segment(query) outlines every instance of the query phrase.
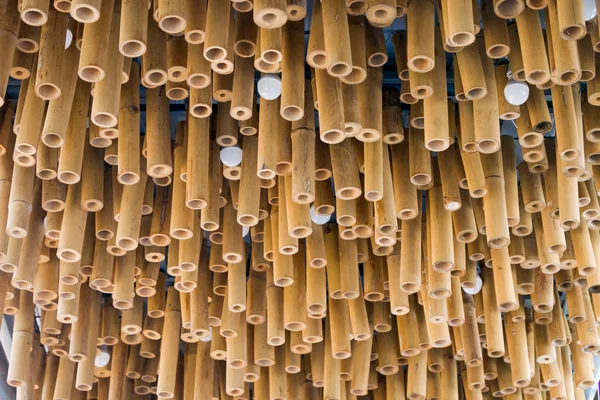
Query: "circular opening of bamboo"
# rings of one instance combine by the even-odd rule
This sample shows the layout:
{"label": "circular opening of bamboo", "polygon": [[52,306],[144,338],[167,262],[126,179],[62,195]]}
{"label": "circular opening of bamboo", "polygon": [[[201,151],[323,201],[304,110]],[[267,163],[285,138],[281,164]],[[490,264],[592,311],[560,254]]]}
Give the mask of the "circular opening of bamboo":
{"label": "circular opening of bamboo", "polygon": [[34,26],[41,26],[47,23],[48,17],[47,13],[40,9],[29,8],[21,11],[21,19],[29,25]]}
{"label": "circular opening of bamboo", "polygon": [[198,74],[193,74],[188,76],[187,81],[188,85],[193,88],[200,89],[207,87],[209,85],[211,81],[210,76],[205,74],[197,73]]}
{"label": "circular opening of bamboo", "polygon": [[14,78],[19,80],[23,80],[29,78],[30,76],[30,72],[28,69],[19,67],[12,67],[10,71],[10,76]]}
{"label": "circular opening of bamboo", "polygon": [[423,186],[427,185],[431,183],[432,177],[428,174],[422,173],[418,173],[410,177],[410,181],[416,186]]}
{"label": "circular opening of bamboo", "polygon": [[135,40],[129,40],[120,44],[119,50],[124,56],[133,58],[137,57],[141,57],[146,51],[147,47],[143,42]]}
{"label": "circular opening of bamboo", "polygon": [[24,53],[36,53],[39,49],[39,43],[33,40],[25,38],[20,38],[17,42],[17,49]]}
{"label": "circular opening of bamboo", "polygon": [[26,167],[30,167],[35,165],[36,164],[36,160],[34,156],[20,153],[18,154],[17,154],[14,160],[18,165]]}
{"label": "circular opening of bamboo", "polygon": [[75,173],[71,171],[62,171],[58,173],[57,177],[60,182],[67,184],[74,184],[80,181],[80,175]]}
{"label": "circular opening of bamboo", "polygon": [[190,108],[190,112],[194,117],[199,118],[205,118],[211,115],[212,113],[212,108],[210,105],[206,104],[195,104]]}
{"label": "circular opening of bamboo", "polygon": [[256,45],[248,40],[240,40],[235,43],[234,47],[234,51],[237,55],[241,57],[248,58],[254,56],[256,51]]}
{"label": "circular opening of bamboo", "polygon": [[167,93],[167,97],[171,100],[178,101],[183,100],[188,97],[188,93],[187,89],[178,87],[176,87],[168,89]]}
{"label": "circular opening of bamboo", "polygon": [[188,43],[193,44],[200,44],[204,42],[205,40],[205,32],[201,30],[195,29],[197,30],[192,30],[185,33],[185,39]]}
{"label": "circular opening of bamboo", "polygon": [[95,22],[99,19],[100,15],[99,10],[86,4],[78,4],[72,6],[70,12],[72,17],[76,20],[82,23],[91,23]]}
{"label": "circular opening of bamboo", "polygon": [[[301,107],[293,105],[287,105],[282,107],[281,114],[283,118],[289,121],[297,121],[301,119],[304,115],[304,111]],[[250,116],[248,118],[252,116],[250,114]]]}
{"label": "circular opening of bamboo", "polygon": [[166,16],[159,21],[159,27],[165,32],[171,34],[178,34],[184,31],[186,24],[186,20],[179,16],[174,15]]}
{"label": "circular opening of bamboo", "polygon": [[54,179],[57,175],[56,171],[51,169],[42,169],[37,172],[38,179],[39,178],[43,180],[49,180]]}
{"label": "circular opening of bamboo", "polygon": [[204,49],[204,56],[209,62],[214,63],[221,61],[225,59],[227,55],[227,51],[224,49],[220,47],[209,47]]}
{"label": "circular opening of bamboo", "polygon": [[352,71],[352,67],[353,66],[348,63],[342,62],[335,62],[330,64],[327,68],[328,73],[332,76],[340,78],[349,75]]}
{"label": "circular opening of bamboo", "polygon": [[98,82],[105,78],[105,72],[101,67],[95,66],[90,65],[86,66],[80,68],[78,72],[79,77],[83,80],[92,83]]}
{"label": "circular opening of bamboo", "polygon": [[498,141],[491,139],[481,139],[477,144],[479,151],[485,154],[489,154],[494,153],[500,149],[500,144]]}
{"label": "circular opening of bamboo", "polygon": [[381,53],[374,53],[368,57],[368,65],[372,67],[380,67],[384,65],[388,60],[388,58],[387,54]]}
{"label": "circular opening of bamboo", "polygon": [[534,70],[527,74],[526,77],[526,81],[534,85],[543,84],[547,82],[550,78],[550,76],[548,72],[544,70]]}
{"label": "circular opening of bamboo", "polygon": [[578,40],[582,38],[587,34],[585,26],[579,25],[570,25],[561,30],[560,35],[562,39],[567,40]]}
{"label": "circular opening of bamboo", "polygon": [[[323,52],[319,52],[315,51],[310,53],[307,56],[307,63],[313,67],[313,68],[320,69],[325,69],[327,64],[326,54]],[[318,109],[317,105],[314,107]]]}
{"label": "circular opening of bamboo", "polygon": [[111,145],[112,144],[112,140],[102,137],[98,137],[90,139],[90,145],[96,148],[105,148]]}
{"label": "circular opening of bamboo", "polygon": [[578,72],[574,71],[566,71],[562,73],[561,73],[558,78],[560,82],[564,85],[571,85],[575,83],[580,79],[580,75]]}
{"label": "circular opening of bamboo", "polygon": [[525,8],[525,3],[521,0],[502,0],[495,2],[494,10],[499,17],[504,19],[515,18],[522,13]]}

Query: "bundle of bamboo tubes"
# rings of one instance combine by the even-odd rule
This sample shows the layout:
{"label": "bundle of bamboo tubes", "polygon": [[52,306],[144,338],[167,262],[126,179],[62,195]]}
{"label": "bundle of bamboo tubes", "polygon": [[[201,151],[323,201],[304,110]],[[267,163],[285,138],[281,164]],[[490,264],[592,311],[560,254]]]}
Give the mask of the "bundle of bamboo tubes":
{"label": "bundle of bamboo tubes", "polygon": [[[592,18],[581,0],[159,0],[0,0],[0,311],[14,319],[7,381],[19,399],[348,400],[480,399],[505,396],[512,400],[584,400],[584,390],[595,385],[594,356],[600,356],[600,78],[598,16]],[[255,87],[256,74],[281,74],[282,92],[276,99],[261,98]],[[505,100],[504,89],[509,80],[525,84],[530,94],[520,107]],[[186,101],[186,119],[173,118],[171,101]],[[19,96],[11,97],[8,78],[20,81]],[[229,162],[222,153],[242,153],[241,163]],[[406,20],[406,29],[395,29],[397,18]],[[500,128],[515,125],[513,136]]]}

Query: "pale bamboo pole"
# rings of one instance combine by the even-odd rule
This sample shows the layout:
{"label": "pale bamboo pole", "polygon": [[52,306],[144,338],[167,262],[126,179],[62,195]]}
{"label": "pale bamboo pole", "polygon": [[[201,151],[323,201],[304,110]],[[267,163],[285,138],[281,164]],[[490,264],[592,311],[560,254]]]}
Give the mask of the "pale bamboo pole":
{"label": "pale bamboo pole", "polygon": [[89,24],[89,28],[84,30],[79,63],[78,74],[81,79],[90,82],[98,82],[104,79],[108,65],[113,60],[108,60],[108,56],[107,52],[113,14],[114,0],[109,0],[101,3],[100,16],[97,23]]}
{"label": "pale bamboo pole", "polygon": [[550,73],[547,54],[544,47],[537,46],[541,43],[544,43],[543,35],[538,13],[532,9],[525,8],[517,18],[520,45],[522,52],[525,75],[527,82],[533,85],[546,83],[550,78]]}
{"label": "pale bamboo pole", "polygon": [[349,25],[344,0],[336,0],[322,3],[322,17],[323,25],[324,47],[327,59],[327,72],[333,77],[344,77],[348,75],[352,72],[352,53],[350,41]]}
{"label": "pale bamboo pole", "polygon": [[161,355],[158,367],[158,372],[157,391],[158,395],[169,398],[174,395],[175,386],[176,366],[178,362],[179,354],[179,339],[181,327],[181,306],[179,298],[179,294],[172,286],[168,290],[165,312],[165,319],[160,349]]}
{"label": "pale bamboo pole", "polygon": [[[143,54],[142,61],[142,81],[152,86],[161,86],[167,82],[167,57],[166,38],[164,32],[160,30],[157,24],[154,20],[148,20],[147,40],[148,42],[147,51]],[[148,16],[151,19],[151,15]]]}
{"label": "pale bamboo pole", "polygon": [[0,10],[0,14],[2,18],[0,22],[0,29],[3,39],[0,45],[0,49],[5,56],[2,59],[0,66],[0,106],[4,105],[5,101],[10,69],[13,62],[13,57],[17,44],[17,38],[19,35],[20,21],[19,8],[18,1],[14,0],[3,3]]}
{"label": "pale bamboo pole", "polygon": [[32,349],[33,340],[34,307],[33,300],[33,293],[24,290],[19,299],[19,311],[16,315],[13,330],[13,337],[11,349],[11,358],[9,364],[7,375],[7,382],[10,386],[17,387],[34,383],[30,379],[31,358],[28,356]]}
{"label": "pale bamboo pole", "polygon": [[55,10],[48,11],[48,20],[42,27],[40,39],[40,48],[39,52],[35,90],[37,95],[44,100],[50,100],[59,98],[62,92],[60,87],[61,79],[61,69],[68,18],[66,15]]}
{"label": "pale bamboo pole", "polygon": [[322,141],[329,144],[336,144],[344,140],[346,136],[344,124],[342,83],[334,77],[329,75],[325,70],[317,69],[315,72],[316,77],[317,97],[321,106],[319,110],[319,114],[320,136]]}
{"label": "pale bamboo pole", "polygon": [[107,57],[112,60],[106,67],[106,77],[94,85],[94,98],[92,102],[91,121],[96,125],[103,128],[112,128],[116,126],[118,122],[119,112],[119,100],[121,93],[121,84],[122,78],[120,73],[123,69],[124,61],[124,57],[119,51],[119,39],[120,41],[119,25],[120,11],[115,8],[111,22],[110,32],[107,45]]}
{"label": "pale bamboo pole", "polygon": [[129,81],[124,86],[121,92],[121,96],[119,108],[119,135],[118,146],[119,150],[118,165],[118,181],[124,185],[135,185],[140,179],[140,161],[141,147],[139,135],[140,130],[139,85],[139,68],[137,64],[133,64]]}
{"label": "pale bamboo pole", "polygon": [[212,62],[223,60],[227,57],[227,44],[230,27],[232,20],[230,2],[222,2],[213,0],[209,0],[206,15],[206,27],[204,47],[204,55],[206,59]]}
{"label": "pale bamboo pole", "polygon": [[427,1],[425,2],[415,2],[409,4],[407,15],[407,59],[408,66],[412,71],[424,73],[432,70],[435,65],[435,32],[434,21],[435,7],[432,2]]}
{"label": "pale bamboo pole", "polygon": [[73,100],[74,106],[71,110],[71,114],[63,145],[57,173],[57,177],[60,182],[67,184],[74,184],[80,182],[86,138],[86,119],[89,107],[89,94],[90,84],[84,81],[80,81],[77,86],[75,95]]}

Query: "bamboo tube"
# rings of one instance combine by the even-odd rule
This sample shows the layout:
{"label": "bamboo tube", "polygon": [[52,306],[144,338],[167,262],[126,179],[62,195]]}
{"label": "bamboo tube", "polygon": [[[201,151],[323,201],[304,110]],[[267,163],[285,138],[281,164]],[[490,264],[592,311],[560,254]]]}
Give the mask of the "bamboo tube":
{"label": "bamboo tube", "polygon": [[119,150],[118,177],[118,181],[125,185],[135,185],[140,179],[140,146],[139,133],[140,129],[139,108],[139,93],[136,89],[139,85],[139,72],[137,66],[133,64],[129,81],[124,86],[121,95],[119,117],[119,138],[118,142]]}
{"label": "bamboo tube", "polygon": [[464,47],[469,45],[475,41],[475,35],[473,23],[473,8],[471,2],[467,1],[462,1],[449,7],[445,5],[447,17],[445,24],[444,24],[448,31],[447,40],[451,45]]}
{"label": "bamboo tube", "polygon": [[161,355],[158,370],[157,392],[159,396],[168,397],[172,397],[174,393],[175,385],[176,366],[178,361],[181,312],[181,307],[179,299],[179,295],[172,286],[168,291],[165,313],[165,321],[162,335],[161,346]]}
{"label": "bamboo tube", "polygon": [[420,2],[409,4],[408,10],[407,33],[407,63],[409,68],[413,71],[423,73],[433,70],[435,63],[435,59],[434,50],[435,46],[434,39],[434,20],[435,8],[432,2]]}
{"label": "bamboo tube", "polygon": [[259,115],[259,129],[258,138],[259,136],[258,148],[257,175],[263,179],[273,179],[275,176],[275,167],[277,151],[272,147],[274,142],[275,128],[278,123],[277,119],[279,116],[277,112],[279,105],[278,101],[270,101],[261,99],[261,111]]}
{"label": "bamboo tube", "polygon": [[209,184],[210,149],[209,132],[209,119],[188,118],[188,132],[190,133],[188,137],[187,166],[186,204],[187,207],[197,210],[207,207]]}
{"label": "bamboo tube", "polygon": [[352,72],[352,55],[348,20],[346,15],[344,0],[336,0],[331,2],[327,2],[322,5],[322,19],[324,42],[324,48],[327,59],[327,71],[333,77],[345,77]]}
{"label": "bamboo tube", "polygon": [[[43,119],[45,101],[37,96],[35,92],[35,85],[28,85],[23,106],[23,114],[30,116],[22,120],[19,126],[19,135],[16,140],[13,158],[16,164],[27,166],[31,166],[35,164],[35,160],[32,156],[36,154],[40,135],[41,126]],[[37,69],[37,60],[31,73],[36,75]]]}
{"label": "bamboo tube", "polygon": [[227,57],[228,53],[227,44],[231,21],[231,8],[229,2],[221,2],[209,0],[206,15],[206,27],[204,49],[204,55],[207,60],[211,62],[215,62],[223,60]]}
{"label": "bamboo tube", "polygon": [[427,219],[431,225],[431,261],[434,272],[446,272],[451,270],[454,265],[454,257],[452,235],[452,221],[450,212],[444,208],[442,189],[439,181],[435,179],[434,187],[429,192],[429,206],[430,218]]}
{"label": "bamboo tube", "polygon": [[533,85],[546,83],[550,78],[550,74],[547,55],[544,48],[540,49],[533,43],[543,43],[543,37],[538,14],[534,10],[524,9],[517,18],[517,23],[519,34],[520,45],[522,52],[525,75],[527,82]]}
{"label": "bamboo tube", "polygon": [[87,212],[80,208],[81,198],[81,184],[78,183],[70,186],[67,195],[65,210],[63,216],[57,254],[58,258],[66,262],[78,262],[81,258],[81,252],[83,244],[84,233],[87,217]]}
{"label": "bamboo tube", "polygon": [[94,98],[92,102],[91,120],[96,125],[103,128],[111,128],[117,125],[119,114],[119,99],[121,92],[121,77],[119,73],[123,68],[124,60],[124,56],[119,53],[119,20],[120,14],[116,8],[113,12],[112,23],[106,51],[109,58],[114,61],[105,66],[106,77],[94,85]]}
{"label": "bamboo tube", "polygon": [[361,195],[360,183],[358,169],[351,166],[355,157],[354,143],[348,140],[345,140],[340,143],[331,145],[330,150],[334,179],[335,193],[340,199],[349,200],[357,198]]}
{"label": "bamboo tube", "polygon": [[[497,122],[499,113],[498,104],[498,95],[496,92],[497,86],[495,80],[495,74],[492,61],[483,55],[481,59],[488,95],[483,98],[478,100],[474,100],[473,105],[474,125],[475,139],[477,142],[477,146],[480,152],[487,154],[495,152],[500,148],[500,137],[499,126]],[[480,54],[483,49],[483,45],[480,40],[478,44],[480,49]]]}
{"label": "bamboo tube", "polygon": [[167,113],[168,109],[168,100],[164,94],[158,89],[149,89],[146,93],[146,107],[147,111],[146,116],[147,158],[147,172],[149,176],[159,178],[165,177],[170,175],[172,171],[172,157],[170,149],[170,137],[164,130],[165,125],[168,125],[169,117]]}
{"label": "bamboo tube", "polygon": [[11,358],[8,369],[7,376],[7,381],[8,385],[15,387],[26,385],[29,380],[29,371],[31,367],[31,361],[30,357],[22,355],[28,355],[32,348],[33,334],[33,324],[34,314],[32,297],[32,293],[24,291],[24,293],[20,296],[19,311],[15,318],[15,323],[13,329],[13,339],[11,349]]}
{"label": "bamboo tube", "polygon": [[391,147],[392,155],[392,164],[394,184],[393,186],[397,217],[402,220],[413,219],[418,215],[418,200],[416,188],[410,183],[410,172],[407,154],[409,147],[407,141]]}
{"label": "bamboo tube", "polygon": [[88,29],[84,30],[81,52],[79,63],[78,74],[81,79],[90,82],[98,82],[104,79],[108,65],[107,45],[109,41],[113,13],[114,1],[109,0],[101,3],[100,14],[99,19],[94,24],[90,24]]}
{"label": "bamboo tube", "polygon": [[76,106],[71,109],[71,115],[69,121],[69,125],[64,139],[64,143],[62,147],[64,156],[59,158],[58,173],[57,177],[62,183],[69,184],[75,184],[81,180],[81,175],[86,138],[85,131],[86,117],[89,104],[89,89],[90,85],[86,82],[81,82],[76,89],[76,93],[73,100]]}
{"label": "bamboo tube", "polygon": [[0,67],[0,106],[4,105],[6,97],[6,94],[10,69],[13,62],[13,57],[17,43],[17,38],[19,35],[20,20],[19,15],[19,8],[17,0],[9,2],[3,3],[0,14],[3,15],[2,21],[0,23],[0,32],[2,32],[3,38],[1,48],[4,55],[3,61]]}
{"label": "bamboo tube", "polygon": [[485,325],[487,344],[487,355],[494,358],[502,357],[505,352],[504,341],[502,335],[502,315],[498,308],[497,295],[495,287],[495,279],[491,278],[494,276],[488,270],[484,270],[483,275],[484,279],[483,286],[483,300],[485,316]]}
{"label": "bamboo tube", "polygon": [[343,104],[343,95],[341,83],[331,76],[326,72],[322,70],[316,70],[317,96],[320,100],[321,107],[319,114],[320,136],[322,141],[328,144],[336,144],[342,141],[346,136],[344,127]]}
{"label": "bamboo tube", "polygon": [[147,50],[143,55],[142,62],[143,72],[142,70],[143,81],[153,86],[160,86],[167,83],[167,49],[166,38],[164,32],[160,30],[157,24],[154,20],[148,20],[147,40],[148,41]]}
{"label": "bamboo tube", "polygon": [[429,185],[432,181],[432,175],[430,153],[425,146],[424,139],[424,135],[422,130],[412,127],[409,128],[409,162],[410,180],[414,185],[418,186]]}
{"label": "bamboo tube", "polygon": [[140,234],[141,212],[144,190],[146,183],[146,174],[142,172],[141,178],[138,182],[132,185],[125,185],[122,196],[121,205],[121,215],[117,226],[116,237],[116,245],[125,250],[130,251],[137,248]]}
{"label": "bamboo tube", "polygon": [[288,121],[297,121],[304,117],[305,100],[305,92],[303,74],[303,60],[301,56],[304,48],[303,35],[303,29],[301,24],[298,22],[286,24],[283,30],[283,53],[288,56],[283,57],[282,68],[282,83],[281,116]]}
{"label": "bamboo tube", "polygon": [[48,11],[48,21],[42,26],[42,30],[40,38],[40,51],[38,59],[37,74],[35,88],[37,96],[45,100],[58,99],[61,95],[60,81],[61,83],[61,72],[59,67],[62,63],[64,44],[68,19],[66,15],[54,10]]}
{"label": "bamboo tube", "polygon": [[445,81],[445,72],[443,66],[443,59],[441,49],[436,48],[435,63],[436,67],[432,70],[433,84],[433,94],[423,100],[424,116],[425,123],[424,127],[425,139],[425,145],[428,150],[440,152],[448,148],[450,140],[449,137],[450,133],[448,129],[449,125],[447,107],[447,87]]}

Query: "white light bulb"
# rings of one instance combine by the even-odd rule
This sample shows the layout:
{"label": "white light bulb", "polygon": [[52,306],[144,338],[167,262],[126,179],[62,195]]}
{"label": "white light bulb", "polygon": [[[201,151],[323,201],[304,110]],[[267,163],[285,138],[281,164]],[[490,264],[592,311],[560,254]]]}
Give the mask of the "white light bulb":
{"label": "white light bulb", "polygon": [[322,225],[328,222],[329,222],[331,216],[329,215],[321,215],[317,214],[314,208],[315,207],[311,205],[310,210],[311,221],[318,225]]}
{"label": "white light bulb", "polygon": [[596,1],[594,0],[585,0],[583,1],[583,5],[584,21],[588,21],[594,18],[597,14]]}
{"label": "white light bulb", "polygon": [[200,337],[200,341],[205,342],[210,342],[212,339],[212,328],[210,325],[208,328],[209,333],[208,335],[201,338]]}
{"label": "white light bulb", "polygon": [[242,149],[237,146],[233,146],[229,147],[226,147],[220,150],[220,159],[223,164],[228,167],[233,167],[237,166],[241,163],[242,159]]}
{"label": "white light bulb", "polygon": [[463,287],[464,292],[470,295],[475,295],[480,292],[480,291],[482,287],[482,280],[478,274],[476,277],[476,278],[474,287],[470,288],[467,288]]}
{"label": "white light bulb", "polygon": [[525,103],[529,96],[529,87],[526,83],[517,81],[511,76],[510,77],[504,88],[504,96],[508,103],[512,105],[519,106]]}
{"label": "white light bulb", "polygon": [[268,100],[273,100],[278,98],[281,94],[282,89],[282,85],[281,80],[278,74],[265,73],[259,80],[257,84],[257,89],[258,93],[263,99]]}
{"label": "white light bulb", "polygon": [[110,355],[107,350],[105,346],[102,346],[100,353],[95,357],[94,365],[97,367],[101,368],[107,366],[110,361]]}
{"label": "white light bulb", "polygon": [[246,226],[243,226],[242,233],[242,237],[246,237],[248,234],[250,230],[250,227]]}
{"label": "white light bulb", "polygon": [[66,30],[65,49],[69,48],[73,41],[73,32],[69,29]]}

